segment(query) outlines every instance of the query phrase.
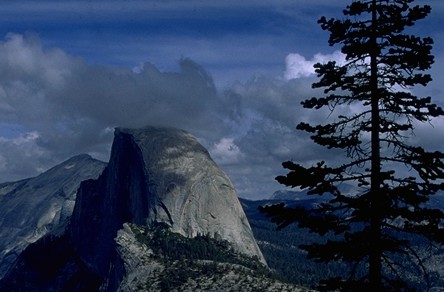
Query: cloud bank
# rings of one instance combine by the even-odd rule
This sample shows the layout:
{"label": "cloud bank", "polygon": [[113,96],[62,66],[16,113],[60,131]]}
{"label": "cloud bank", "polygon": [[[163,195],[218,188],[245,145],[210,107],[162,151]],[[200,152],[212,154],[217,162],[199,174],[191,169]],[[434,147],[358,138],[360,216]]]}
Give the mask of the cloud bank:
{"label": "cloud bank", "polygon": [[310,61],[297,54],[288,55],[283,78],[256,78],[244,83],[238,83],[223,91],[217,89],[210,74],[199,65],[189,59],[181,59],[176,72],[162,72],[152,64],[145,63],[133,69],[128,69],[89,64],[82,59],[68,54],[61,49],[44,47],[36,35],[9,34],[0,46],[0,182],[9,181],[32,176],[74,155],[88,153],[101,160],[108,161],[114,126],[139,127],[147,125],[177,126],[193,133],[210,152],[215,161],[226,171],[235,185],[240,196],[248,198],[265,198],[283,187],[274,181],[274,176],[286,173],[281,167],[282,161],[293,160],[309,164],[322,159],[331,161],[341,156],[314,145],[306,134],[295,130],[295,126],[301,121],[310,122],[326,122],[330,113],[323,110],[309,111],[301,109],[300,102],[304,99],[321,94],[310,88],[314,78],[311,67],[313,63],[331,59],[340,60],[341,56],[336,52],[331,55],[315,55]]}
{"label": "cloud bank", "polygon": [[[9,173],[3,173],[2,180],[15,179],[49,165],[76,152],[87,152],[95,154],[104,160],[114,126],[138,127],[148,124],[175,126],[180,125],[185,128],[190,128],[198,133],[209,127],[216,127],[219,117],[211,113],[210,108],[219,108],[216,90],[210,75],[192,61],[185,59],[180,61],[178,72],[164,73],[147,63],[136,73],[128,69],[112,68],[87,64],[82,59],[71,56],[60,50],[43,48],[38,38],[31,35],[26,36],[11,34],[0,45],[0,124],[2,163],[0,169],[8,169]],[[17,161],[18,156],[8,153],[8,147],[12,142],[19,148],[27,146],[26,152],[38,150],[39,155],[33,155],[29,158],[34,161],[35,169],[26,169],[25,173],[10,172],[12,165],[20,165]],[[23,135],[30,135],[34,138],[18,139]]]}

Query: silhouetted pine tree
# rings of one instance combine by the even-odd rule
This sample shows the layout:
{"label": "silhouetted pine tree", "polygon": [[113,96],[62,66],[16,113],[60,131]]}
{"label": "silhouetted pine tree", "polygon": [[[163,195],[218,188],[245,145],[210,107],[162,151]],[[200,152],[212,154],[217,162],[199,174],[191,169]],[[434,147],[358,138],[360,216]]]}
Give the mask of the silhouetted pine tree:
{"label": "silhouetted pine tree", "polygon": [[[309,167],[293,162],[282,163],[289,171],[288,175],[276,177],[279,182],[288,186],[309,189],[309,195],[331,194],[325,202],[311,208],[287,208],[284,204],[262,207],[261,211],[267,214],[281,229],[294,222],[323,236],[330,232],[337,235],[324,243],[300,246],[313,258],[320,262],[342,261],[351,263],[350,279],[333,278],[322,282],[320,287],[325,289],[386,291],[407,289],[407,282],[403,275],[404,256],[411,256],[426,275],[420,256],[414,250],[410,240],[412,234],[422,236],[440,244],[444,242],[443,220],[444,212],[426,205],[430,196],[444,189],[444,155],[440,152],[428,152],[419,145],[410,145],[408,137],[418,123],[429,122],[432,118],[444,115],[444,111],[431,102],[431,97],[416,97],[411,90],[415,85],[426,86],[431,80],[431,76],[422,72],[430,68],[434,59],[431,53],[433,41],[430,37],[422,38],[406,33],[407,28],[430,13],[431,6],[412,6],[413,0],[370,0],[366,1],[353,1],[343,12],[345,17],[340,19],[327,19],[323,16],[318,22],[323,29],[330,31],[329,46],[340,44],[346,59],[344,65],[332,61],[314,66],[320,81],[313,84],[313,88],[324,88],[325,96],[312,98],[302,102],[303,108],[316,109],[327,107],[334,113],[340,107],[353,106],[361,111],[347,115],[339,115],[329,124],[321,125],[299,124],[296,128],[312,134],[311,139],[316,143],[325,147],[343,149],[346,157],[342,165],[329,166],[323,161]],[[355,182],[359,194],[342,193],[338,187],[343,182]],[[357,269],[366,271],[363,276],[356,273]]]}

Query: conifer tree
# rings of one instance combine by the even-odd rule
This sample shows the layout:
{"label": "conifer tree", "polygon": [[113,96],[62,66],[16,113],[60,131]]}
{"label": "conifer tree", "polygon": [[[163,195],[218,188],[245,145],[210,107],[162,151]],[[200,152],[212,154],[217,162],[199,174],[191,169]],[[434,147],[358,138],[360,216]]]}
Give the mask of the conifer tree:
{"label": "conifer tree", "polygon": [[[444,189],[444,154],[438,151],[430,152],[409,140],[417,124],[430,122],[434,118],[444,115],[443,109],[432,103],[430,97],[418,97],[413,92],[415,86],[426,86],[432,79],[426,72],[435,60],[431,53],[433,41],[428,37],[423,38],[406,33],[417,20],[425,18],[431,11],[431,7],[414,5],[412,0],[355,0],[343,10],[344,18],[336,19],[320,18],[318,22],[323,30],[330,31],[329,46],[340,45],[345,58],[345,64],[339,64],[334,61],[314,65],[319,79],[312,87],[324,89],[324,96],[311,98],[302,102],[303,107],[314,110],[327,107],[331,110],[332,123],[320,125],[313,125],[302,122],[296,128],[309,133],[313,142],[331,149],[343,149],[344,159],[341,165],[328,165],[323,161],[308,166],[291,161],[283,162],[283,167],[289,170],[288,175],[275,178],[286,186],[309,190],[308,195],[322,195],[323,203],[309,208],[300,207],[290,208],[282,204],[259,208],[281,228],[293,223],[321,235],[334,234],[331,240],[300,246],[308,252],[308,257],[320,262],[339,261],[351,263],[350,277],[346,279],[334,278],[323,281],[319,287],[325,289],[385,291],[408,289],[408,283],[403,270],[404,257],[410,257],[427,276],[426,270],[411,240],[417,236],[440,244],[444,243],[444,212],[427,204],[431,196]],[[334,114],[345,106],[353,106],[361,111],[345,116]],[[341,183],[354,184],[357,193],[351,194],[343,192],[340,187]]]}

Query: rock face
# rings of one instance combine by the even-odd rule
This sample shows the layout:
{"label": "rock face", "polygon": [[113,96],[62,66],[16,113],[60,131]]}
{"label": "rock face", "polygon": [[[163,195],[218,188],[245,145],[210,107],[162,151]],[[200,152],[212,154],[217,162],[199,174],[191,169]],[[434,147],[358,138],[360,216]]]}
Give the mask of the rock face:
{"label": "rock face", "polygon": [[[60,202],[44,198],[33,206],[43,206],[39,214],[27,211],[22,216],[34,217],[36,226],[59,226],[50,232],[40,234],[40,238],[25,249],[0,282],[0,291],[17,288],[26,290],[107,291],[117,291],[121,285],[128,285],[154,267],[142,265],[138,262],[144,255],[131,254],[132,244],[126,245],[119,234],[126,234],[124,226],[128,223],[140,226],[168,226],[172,233],[191,238],[201,235],[229,242],[234,251],[244,256],[255,257],[265,265],[265,260],[257,245],[249,224],[230,181],[214,162],[205,148],[198,143],[197,139],[185,131],[169,128],[146,127],[141,129],[116,129],[109,163],[105,168],[100,164],[102,172],[96,179],[98,167],[82,175],[74,172],[76,164],[80,166],[78,158],[56,167],[47,180],[39,177],[38,185],[45,189],[51,188],[53,197],[61,197]],[[12,194],[30,184],[30,180],[8,185],[1,185],[4,194]],[[84,180],[77,189],[72,177]],[[66,178],[62,185],[57,183],[55,177]],[[70,171],[74,173],[65,173],[61,170]],[[76,200],[73,209],[74,196]],[[31,191],[38,189],[34,186]]]}
{"label": "rock face", "polygon": [[83,180],[96,178],[102,173],[106,163],[94,159],[87,155],[79,155],[68,160],[36,177],[16,182],[0,184],[0,280],[14,263],[21,252],[30,244],[35,242],[49,233],[63,232],[73,211],[78,187]]}
{"label": "rock face", "polygon": [[135,223],[165,222],[171,226],[173,232],[177,232],[187,237],[194,237],[199,234],[203,234],[226,240],[234,244],[240,252],[263,259],[260,251],[257,246],[247,219],[240,204],[233,186],[229,179],[213,161],[205,148],[199,144],[196,138],[182,130],[149,127],[140,130],[118,129],[116,133],[116,148],[114,152],[117,156],[128,147],[134,151],[133,153],[142,163],[139,170],[141,173],[129,177],[137,178],[129,182],[130,204],[131,212]]}
{"label": "rock face", "polygon": [[[168,224],[173,232],[177,232],[186,237],[193,237],[200,234],[230,241],[239,252],[249,256],[256,256],[262,263],[266,263],[257,245],[247,219],[240,204],[235,191],[229,179],[214,162],[205,148],[190,134],[182,130],[167,128],[146,127],[142,129],[116,129],[110,160],[107,168],[98,180],[83,182],[80,188],[72,219],[71,238],[76,244],[76,250],[86,262],[91,263],[94,272],[104,277],[109,273],[109,263],[114,261],[114,246],[110,245],[125,222],[143,225],[158,223]],[[90,228],[84,228],[85,224],[89,224]]]}

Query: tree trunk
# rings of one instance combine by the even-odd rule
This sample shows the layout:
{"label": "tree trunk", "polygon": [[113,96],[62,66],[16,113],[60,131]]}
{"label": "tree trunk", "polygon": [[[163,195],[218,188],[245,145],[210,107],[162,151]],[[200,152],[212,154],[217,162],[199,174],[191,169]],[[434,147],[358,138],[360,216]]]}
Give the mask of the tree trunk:
{"label": "tree trunk", "polygon": [[369,268],[369,276],[370,286],[376,291],[380,291],[382,286],[381,279],[382,260],[381,241],[381,192],[380,180],[381,172],[380,145],[379,129],[380,119],[378,79],[378,62],[377,58],[378,54],[377,35],[377,21],[376,0],[372,1],[372,33],[371,40],[372,46],[370,55],[371,77],[370,81],[371,99],[371,111],[372,115],[371,126],[371,181],[370,204],[371,217],[370,220],[370,235]]}

